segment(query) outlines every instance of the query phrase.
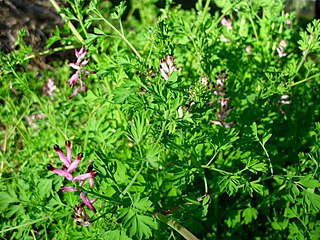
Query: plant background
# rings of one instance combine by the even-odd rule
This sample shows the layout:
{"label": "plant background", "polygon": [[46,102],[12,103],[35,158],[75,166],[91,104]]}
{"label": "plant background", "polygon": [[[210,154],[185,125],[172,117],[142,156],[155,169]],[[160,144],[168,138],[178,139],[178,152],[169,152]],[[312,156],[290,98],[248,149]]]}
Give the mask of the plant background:
{"label": "plant background", "polygon": [[[286,239],[318,239],[320,202],[319,189],[319,70],[318,64],[320,21],[299,25],[293,13],[286,15],[282,1],[215,1],[216,12],[209,1],[198,1],[194,9],[186,10],[170,1],[162,2],[152,0],[130,1],[127,5],[102,1],[70,1],[61,4],[61,15],[65,21],[64,26],[56,27],[53,35],[46,43],[46,50],[39,53],[26,43],[26,30],[20,32],[15,52],[1,53],[1,133],[0,191],[1,239],[73,239],[77,238],[100,239],[183,239],[169,220],[180,224],[201,239],[255,238]],[[82,174],[91,162],[97,171],[94,190],[83,188],[90,196],[99,198],[95,204],[97,215],[87,211],[94,223],[90,228],[76,225],[72,217],[72,208],[81,201],[78,193],[62,192],[59,188],[68,182],[45,169],[48,164],[61,166],[53,147],[54,143],[62,147],[67,138],[72,141],[74,155],[82,151],[85,156],[78,169]],[[66,82],[73,73],[66,63],[74,61],[73,51],[83,45],[87,48],[90,61],[86,69],[95,72],[86,78],[87,93],[80,92],[73,99],[67,99],[73,91]],[[224,92],[233,107],[225,122],[237,122],[229,129],[209,122],[217,119],[221,98],[214,93],[217,81],[226,72]],[[168,81],[164,80],[159,71],[160,60],[169,54],[173,56],[178,70],[172,73]],[[66,57],[39,68],[33,68],[29,61],[40,56],[66,52]],[[51,77],[57,86],[52,99],[43,95],[43,85]],[[286,40],[285,56],[279,57],[280,40]],[[232,20],[232,30],[220,24],[224,17]],[[280,97],[289,95],[290,104],[283,104]],[[207,85],[202,84],[200,79],[209,81]]]}

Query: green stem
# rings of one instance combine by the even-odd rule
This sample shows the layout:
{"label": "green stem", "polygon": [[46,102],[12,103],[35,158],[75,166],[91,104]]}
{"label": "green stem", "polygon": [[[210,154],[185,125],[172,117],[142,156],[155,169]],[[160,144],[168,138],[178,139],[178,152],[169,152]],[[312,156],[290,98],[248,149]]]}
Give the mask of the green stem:
{"label": "green stem", "polygon": [[41,56],[54,53],[67,50],[71,50],[77,48],[73,45],[69,45],[71,46],[58,47],[53,49],[46,50],[41,52],[35,53],[28,55],[24,58],[24,60],[28,60],[34,58],[38,56]]}
{"label": "green stem", "polygon": [[156,146],[160,141],[164,133],[166,126],[166,121],[162,123],[162,128],[159,136],[156,142],[155,143]]}
{"label": "green stem", "polygon": [[12,227],[7,228],[0,231],[0,233],[4,233],[5,232],[10,231],[21,228],[26,227],[30,225],[32,225],[38,222],[44,221],[45,220],[49,218],[49,216],[48,216],[35,220],[31,221],[28,223],[23,224],[18,226]]}
{"label": "green stem", "polygon": [[187,240],[197,240],[199,239],[195,236],[183,226],[179,223],[173,220],[171,220],[167,217],[164,215],[160,213],[155,213],[155,217],[161,221],[165,223],[169,226],[175,230],[182,236]]}
{"label": "green stem", "polygon": [[84,40],[81,36],[77,30],[71,22],[70,20],[67,20],[67,17],[64,13],[61,13],[61,9],[55,0],[49,0],[55,9],[65,21],[67,21],[67,23],[71,31],[81,43],[82,45],[84,42]]}
{"label": "green stem", "polygon": [[99,11],[95,11],[95,12],[100,18],[102,20],[112,29],[123,39],[132,50],[139,59],[140,61],[142,58],[141,56],[135,48],[125,36],[112,24],[105,18],[102,15]]}
{"label": "green stem", "polygon": [[268,159],[269,163],[270,171],[271,171],[271,175],[273,175],[273,167],[270,156],[269,156],[268,152],[263,144],[257,136],[257,139],[259,143],[263,149]]}
{"label": "green stem", "polygon": [[129,184],[125,189],[120,195],[119,197],[120,199],[124,197],[128,192],[129,190],[132,186],[136,180],[138,176],[142,170],[145,162],[142,162],[142,163],[139,170],[137,171],[135,175],[132,179]]}
{"label": "green stem", "polygon": [[218,149],[210,160],[205,166],[209,166],[215,158],[218,153],[219,153],[219,149]]}
{"label": "green stem", "polygon": [[220,173],[224,175],[235,175],[235,174],[222,170],[214,167],[205,165],[201,165],[202,168],[206,168]]}

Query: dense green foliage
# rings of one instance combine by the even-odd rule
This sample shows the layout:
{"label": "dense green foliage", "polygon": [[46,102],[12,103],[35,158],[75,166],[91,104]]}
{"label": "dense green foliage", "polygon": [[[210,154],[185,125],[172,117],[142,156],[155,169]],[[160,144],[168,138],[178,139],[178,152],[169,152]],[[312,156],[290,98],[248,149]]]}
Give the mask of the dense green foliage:
{"label": "dense green foliage", "polygon": [[[220,10],[210,12],[210,1],[198,1],[194,10],[185,10],[168,0],[162,9],[157,0],[130,1],[128,7],[125,2],[113,7],[108,1],[67,1],[68,8],[61,9],[51,0],[66,22],[63,29],[57,29],[47,44],[48,51],[37,53],[23,43],[24,31],[20,34],[18,51],[7,54],[1,53],[0,64],[1,117],[0,208],[1,239],[181,239],[195,239],[193,235],[200,239],[318,239],[320,235],[319,151],[320,137],[319,89],[320,21],[315,20],[303,30],[295,21],[295,13],[285,14],[282,0],[236,1],[220,0],[214,1]],[[57,143],[65,154],[65,140],[71,140],[74,159],[81,151],[84,155],[73,177],[88,172],[94,174],[94,186],[89,186],[89,179],[81,187],[74,177],[70,180],[51,172],[56,167],[65,171],[53,146]],[[77,58],[55,62],[52,69],[36,70],[28,67],[29,60],[39,54],[48,54],[76,49]],[[80,190],[90,199],[96,198],[96,202],[81,204]],[[61,191],[62,186],[77,188],[77,192]],[[80,216],[76,218],[74,208],[77,204]],[[70,80],[76,72],[79,76]],[[87,49],[83,58],[79,57]]]}

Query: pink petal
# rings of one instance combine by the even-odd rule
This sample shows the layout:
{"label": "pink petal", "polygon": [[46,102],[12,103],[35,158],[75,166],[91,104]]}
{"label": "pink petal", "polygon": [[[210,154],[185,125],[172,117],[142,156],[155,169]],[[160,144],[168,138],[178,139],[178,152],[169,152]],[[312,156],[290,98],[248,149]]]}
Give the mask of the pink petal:
{"label": "pink petal", "polygon": [[69,99],[71,99],[76,95],[77,95],[80,90],[80,88],[79,88],[75,89],[75,90],[69,97]]}
{"label": "pink petal", "polygon": [[65,170],[61,170],[53,167],[53,166],[49,164],[47,167],[47,169],[59,175],[64,177],[68,180],[72,180],[73,178],[73,176]]}
{"label": "pink petal", "polygon": [[83,60],[80,65],[83,66],[87,65],[89,61],[88,57],[87,59]]}
{"label": "pink petal", "polygon": [[70,164],[67,158],[63,153],[62,151],[57,144],[55,146],[54,144],[54,149],[57,153],[60,159],[65,165],[65,166],[69,167],[70,165]]}
{"label": "pink petal", "polygon": [[70,164],[72,163],[72,154],[71,147],[71,143],[68,139],[65,143],[67,151],[67,159]]}
{"label": "pink petal", "polygon": [[80,79],[80,84],[83,91],[84,92],[86,92],[86,88],[85,83],[81,80]]}
{"label": "pink petal", "polygon": [[221,125],[223,124],[219,121],[211,120],[209,122],[214,124],[217,125]]}
{"label": "pink petal", "polygon": [[68,173],[69,171],[69,173],[75,170],[78,166],[80,162],[80,161],[83,157],[83,153],[79,153],[77,156],[77,157],[74,162],[72,162],[67,170]]}
{"label": "pink petal", "polygon": [[96,210],[92,204],[92,203],[96,201],[96,199],[94,199],[90,201],[86,196],[84,192],[81,192],[80,195],[81,198],[86,205],[95,213],[96,213]]}
{"label": "pink petal", "polygon": [[163,78],[167,81],[168,81],[169,77],[164,69],[160,66],[160,72]]}
{"label": "pink petal", "polygon": [[77,85],[79,77],[79,71],[77,71],[67,80],[71,88],[72,87],[74,86]]}
{"label": "pink petal", "polygon": [[80,68],[80,66],[75,63],[70,63],[69,61],[68,66],[74,69],[79,70]]}
{"label": "pink petal", "polygon": [[69,187],[63,186],[59,188],[62,190],[72,192],[77,192],[78,190],[78,189],[68,186]]}
{"label": "pink petal", "polygon": [[84,181],[89,178],[91,177],[91,173],[87,173],[79,175],[72,180],[75,182],[79,180]]}

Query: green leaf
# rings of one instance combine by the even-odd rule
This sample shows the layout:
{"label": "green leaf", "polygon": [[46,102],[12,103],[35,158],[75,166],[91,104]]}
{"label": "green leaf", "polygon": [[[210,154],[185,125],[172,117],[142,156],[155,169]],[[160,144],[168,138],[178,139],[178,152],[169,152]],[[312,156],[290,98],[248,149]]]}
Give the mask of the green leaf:
{"label": "green leaf", "polygon": [[262,142],[264,146],[266,142],[271,138],[272,134],[271,133],[267,135],[262,138]]}
{"label": "green leaf", "polygon": [[5,210],[8,206],[10,204],[19,202],[17,195],[16,195],[11,186],[9,186],[7,190],[7,192],[0,192],[0,208],[1,210]]}
{"label": "green leaf", "polygon": [[40,179],[39,186],[38,184],[39,189],[39,193],[40,197],[49,197],[51,189],[52,189],[52,179]]}
{"label": "green leaf", "polygon": [[250,185],[254,191],[261,195],[263,195],[263,190],[264,186],[260,184],[256,183],[250,183]]}
{"label": "green leaf", "polygon": [[311,207],[314,211],[319,212],[320,210],[320,195],[316,194],[306,190],[307,191],[303,191],[305,192],[305,196],[304,200],[308,203],[309,203]]}
{"label": "green leaf", "polygon": [[132,239],[128,237],[124,231],[120,230],[116,229],[118,230],[111,230],[103,234],[102,236],[104,239],[121,240],[128,240]]}
{"label": "green leaf", "polygon": [[301,179],[298,183],[299,184],[307,188],[313,188],[320,187],[320,182],[318,180],[312,179],[310,178],[313,178],[311,174],[309,175],[308,175]]}
{"label": "green leaf", "polygon": [[140,210],[145,211],[149,209],[151,207],[152,203],[149,199],[148,197],[143,197],[145,198],[140,199],[140,194],[138,193],[133,196],[133,201],[132,203],[134,207]]}
{"label": "green leaf", "polygon": [[251,223],[253,219],[257,219],[258,212],[255,208],[251,207],[246,208],[242,213],[242,217],[244,218],[244,223],[247,224]]}
{"label": "green leaf", "polygon": [[20,205],[22,204],[17,204],[19,205],[10,205],[8,209],[8,213],[7,211],[6,216],[8,218],[12,217],[15,213],[24,208]]}
{"label": "green leaf", "polygon": [[296,211],[292,210],[291,208],[287,207],[285,210],[284,215],[285,217],[290,218],[296,218],[297,216]]}
{"label": "green leaf", "polygon": [[254,136],[257,136],[257,126],[256,122],[253,122],[251,126],[251,128],[253,132]]}
{"label": "green leaf", "polygon": [[130,209],[126,208],[128,209],[120,209],[120,211],[119,218],[123,218],[123,225],[127,230],[128,228],[129,235],[130,237],[135,236],[139,239],[146,239],[152,236],[151,228],[155,228],[155,222],[154,222],[152,217],[142,215],[138,214],[135,210],[131,208]]}
{"label": "green leaf", "polygon": [[226,191],[229,196],[230,196],[237,192],[238,191],[239,181],[239,177],[237,176],[223,176],[219,182],[220,191]]}
{"label": "green leaf", "polygon": [[131,122],[129,132],[129,136],[136,144],[140,144],[144,137],[148,131],[149,128],[146,122],[146,118],[145,114],[141,114],[141,116],[138,112],[133,119],[132,124]]}

